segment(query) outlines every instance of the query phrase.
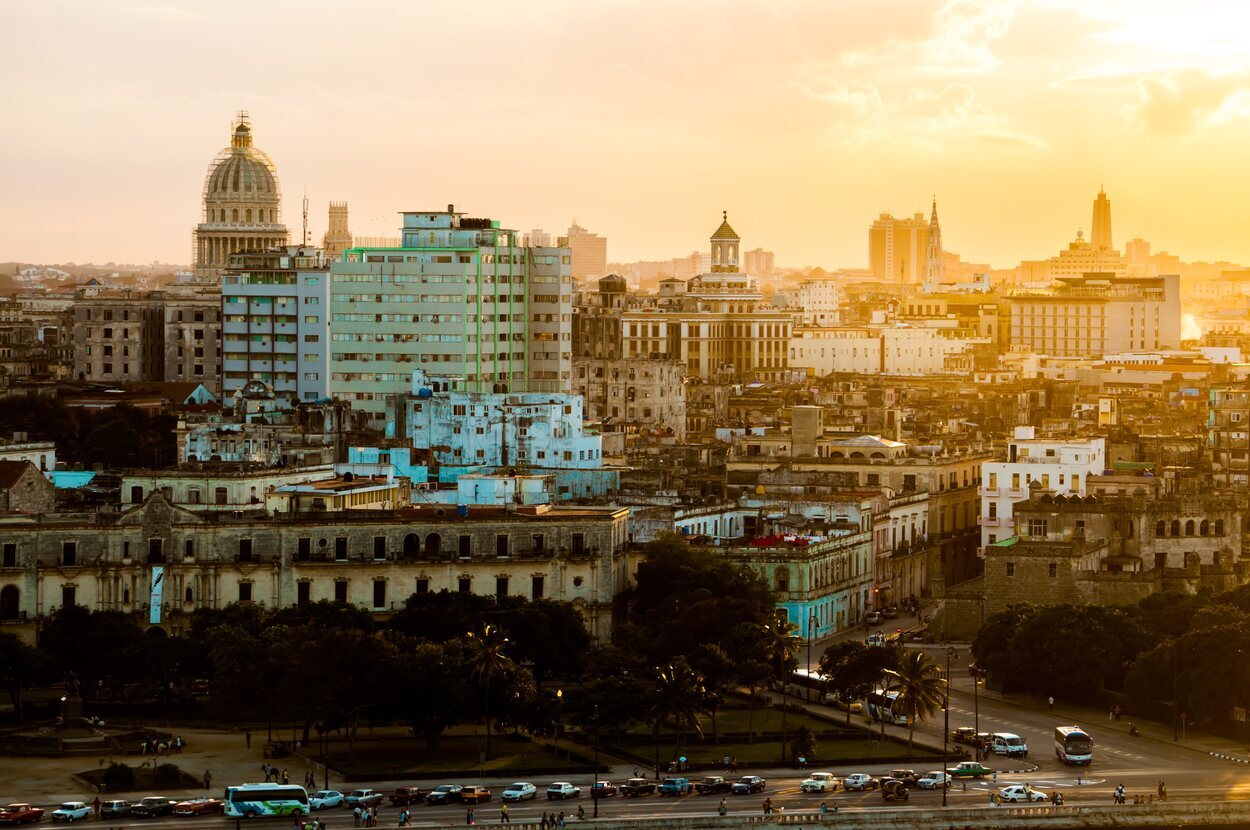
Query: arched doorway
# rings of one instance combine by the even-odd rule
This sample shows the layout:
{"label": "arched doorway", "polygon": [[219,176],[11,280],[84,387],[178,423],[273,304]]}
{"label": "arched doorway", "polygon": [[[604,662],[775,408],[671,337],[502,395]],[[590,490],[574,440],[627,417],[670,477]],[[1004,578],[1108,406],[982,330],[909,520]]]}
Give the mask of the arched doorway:
{"label": "arched doorway", "polygon": [[8,585],[0,590],[0,620],[15,620],[19,618],[20,598],[20,591],[16,586]]}
{"label": "arched doorway", "polygon": [[402,552],[405,557],[413,556],[419,553],[420,549],[420,541],[418,535],[414,533],[409,533],[404,538]]}
{"label": "arched doorway", "polygon": [[441,548],[441,538],[439,533],[430,533],[425,540],[425,555],[431,557],[436,557],[440,554]]}

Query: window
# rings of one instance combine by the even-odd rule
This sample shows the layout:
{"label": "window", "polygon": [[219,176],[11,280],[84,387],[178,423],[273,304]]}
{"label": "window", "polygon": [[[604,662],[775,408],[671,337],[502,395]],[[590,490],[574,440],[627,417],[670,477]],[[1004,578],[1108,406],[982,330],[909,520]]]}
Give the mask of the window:
{"label": "window", "polygon": [[1014,577],[1015,573],[1015,562],[1006,562],[1005,565],[1005,572],[1007,577]]}
{"label": "window", "polygon": [[1155,531],[1155,537],[1164,537],[1166,534],[1166,523],[1163,519],[1156,522]]}
{"label": "window", "polygon": [[1040,518],[1031,518],[1029,521],[1029,535],[1036,537],[1043,537],[1047,535],[1048,529],[1048,523],[1046,519]]}
{"label": "window", "polygon": [[534,575],[531,580],[531,599],[538,600],[544,597],[544,587],[545,578],[540,575]]}
{"label": "window", "polygon": [[0,558],[0,566],[5,567],[16,567],[17,563],[17,547],[15,543],[4,543],[2,550],[2,558]]}
{"label": "window", "polygon": [[505,576],[496,578],[496,597],[499,601],[507,598],[509,590],[509,578]]}
{"label": "window", "polygon": [[252,583],[248,582],[241,582],[238,586],[238,602],[252,602]]}
{"label": "window", "polygon": [[373,582],[373,607],[376,609],[382,609],[386,607],[386,586],[387,584],[385,579],[375,579]]}
{"label": "window", "polygon": [[1053,579],[1057,577],[1057,564],[1052,562],[1048,564],[1048,577]]}
{"label": "window", "polygon": [[461,593],[469,593],[471,590],[471,578],[465,577],[460,577],[458,580],[458,591]]}
{"label": "window", "polygon": [[498,534],[496,538],[496,556],[499,558],[506,558],[509,556],[510,538],[508,534]]}
{"label": "window", "polygon": [[387,540],[385,536],[375,536],[373,542],[373,558],[376,560],[384,560],[386,557]]}
{"label": "window", "polygon": [[430,583],[429,578],[418,578],[416,581],[416,585],[415,592],[418,594],[424,594],[429,593]]}
{"label": "window", "polygon": [[228,492],[226,487],[216,487],[214,493],[214,503],[217,505],[228,505]]}
{"label": "window", "polygon": [[310,603],[310,591],[311,583],[306,580],[297,581],[297,593],[296,604],[302,606]]}
{"label": "window", "polygon": [[998,507],[997,503],[990,501],[988,507],[988,518],[995,519],[998,517]]}
{"label": "window", "polygon": [[308,561],[311,556],[311,537],[300,537],[297,541],[297,561]]}
{"label": "window", "polygon": [[335,542],[335,561],[346,561],[348,557],[348,541],[347,537],[336,537]]}
{"label": "window", "polygon": [[238,557],[238,561],[243,562],[248,562],[252,561],[252,538],[243,538],[239,540]]}
{"label": "window", "polygon": [[789,569],[784,566],[778,566],[774,573],[775,590],[782,593],[789,592],[790,588],[790,576]]}
{"label": "window", "polygon": [[148,563],[164,563],[163,548],[163,540],[158,538],[149,539]]}
{"label": "window", "polygon": [[586,554],[584,534],[576,532],[572,534],[572,554],[575,556],[581,556]]}
{"label": "window", "polygon": [[1195,521],[1191,519],[1186,521],[1185,526],[1185,536],[1195,536]]}
{"label": "window", "polygon": [[68,607],[76,605],[76,587],[70,586],[62,586],[62,607]]}
{"label": "window", "polygon": [[76,555],[77,549],[76,542],[72,541],[63,542],[62,549],[62,564],[68,566],[75,566],[77,563]]}
{"label": "window", "polygon": [[535,553],[543,553],[545,550],[545,538],[543,534],[533,534],[532,539],[532,551]]}
{"label": "window", "polygon": [[336,602],[346,603],[348,600],[348,582],[345,580],[337,580],[335,583],[334,598]]}

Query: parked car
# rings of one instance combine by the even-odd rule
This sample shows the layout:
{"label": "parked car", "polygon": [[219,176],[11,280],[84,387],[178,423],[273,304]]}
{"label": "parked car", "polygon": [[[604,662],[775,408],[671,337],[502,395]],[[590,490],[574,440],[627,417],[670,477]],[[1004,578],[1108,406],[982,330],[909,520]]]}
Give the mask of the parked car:
{"label": "parked car", "polygon": [[945,771],[953,778],[981,778],[994,772],[977,761],[963,761]]}
{"label": "parked car", "polygon": [[63,802],[59,807],[51,812],[50,816],[53,822],[71,822],[87,818],[91,815],[92,811],[91,807],[85,803],[80,801]]}
{"label": "parked car", "polygon": [[882,612],[885,619],[894,619],[898,617],[899,610],[897,606],[891,605],[884,608]]}
{"label": "parked car", "polygon": [[144,797],[141,801],[132,805],[131,815],[137,817],[157,817],[171,814],[176,803],[173,799],[161,796]]}
{"label": "parked car", "polygon": [[526,782],[516,782],[505,788],[501,794],[501,800],[505,802],[519,802],[525,800],[532,800],[536,798],[537,792],[537,788],[534,784]]}
{"label": "parked car", "polygon": [[368,807],[380,806],[385,799],[384,795],[375,789],[369,788],[360,788],[351,791],[344,799],[345,806],[350,807],[354,807],[359,806],[363,808]]}
{"label": "parked car", "polygon": [[591,791],[591,795],[592,799],[596,799],[610,797],[617,793],[617,788],[614,784],[604,781],[597,781],[592,784]]}
{"label": "parked car", "polygon": [[176,803],[173,808],[173,814],[180,816],[192,816],[222,813],[224,809],[223,801],[208,797],[198,797]]}
{"label": "parked car", "polygon": [[26,803],[15,803],[6,806],[0,810],[0,824],[12,825],[37,822],[41,820],[45,812],[43,808],[38,808]]}
{"label": "parked car", "polygon": [[708,776],[695,784],[695,791],[700,794],[704,795],[715,794],[722,794],[730,792],[732,788],[731,783],[721,776]]}
{"label": "parked car", "polygon": [[889,643],[889,639],[886,634],[878,633],[872,633],[867,637],[866,642],[868,646],[884,646]]}
{"label": "parked car", "polygon": [[425,800],[428,806],[436,806],[459,802],[460,798],[460,794],[463,788],[461,785],[440,785],[426,795]]}
{"label": "parked car", "polygon": [[341,792],[333,790],[318,790],[309,796],[309,806],[310,810],[315,810],[339,807],[343,806],[345,797]]}
{"label": "parked car", "polygon": [[426,793],[419,786],[400,786],[388,797],[392,806],[407,806],[422,802]]}
{"label": "parked car", "polygon": [[952,777],[949,773],[941,771],[931,771],[916,781],[916,787],[920,789],[937,789],[943,786],[949,787],[952,781]]}
{"label": "parked car", "polygon": [[812,774],[800,784],[800,790],[804,793],[813,793],[836,792],[840,785],[840,779],[828,772],[818,772]]}
{"label": "parked car", "polygon": [[653,794],[656,790],[655,783],[644,778],[630,778],[621,788],[622,797],[636,797]]}
{"label": "parked car", "polygon": [[864,791],[869,789],[873,789],[879,786],[879,781],[875,778],[868,774],[862,773],[854,773],[843,778],[842,784],[844,789],[848,791]]}
{"label": "parked car", "polygon": [[890,772],[888,776],[893,779],[902,781],[908,787],[914,787],[921,776],[917,774],[914,770],[908,769],[895,769]]}
{"label": "parked car", "polygon": [[548,800],[558,799],[562,800],[579,797],[581,789],[568,782],[555,782],[548,787],[546,795]]}
{"label": "parked car", "polygon": [[884,617],[880,610],[868,611],[865,617],[865,622],[870,625],[875,625],[879,624],[883,621]]}
{"label": "parked car", "polygon": [[909,789],[901,780],[895,779],[890,779],[881,787],[883,800],[892,801],[898,800],[905,801],[909,799]]}
{"label": "parked car", "polygon": [[994,753],[1014,758],[1026,758],[1028,754],[1028,747],[1024,740],[1015,733],[993,733],[991,741],[990,748]]}
{"label": "parked car", "polygon": [[130,801],[118,799],[114,799],[101,802],[101,819],[107,819],[129,815],[132,806]]}
{"label": "parked car", "polygon": [[663,779],[656,791],[662,796],[668,795],[679,796],[687,794],[691,791],[691,786],[688,779],[680,777],[671,777]]}
{"label": "parked car", "polygon": [[766,788],[766,780],[758,776],[744,776],[732,785],[731,792],[736,795],[742,795],[761,792]]}
{"label": "parked car", "polygon": [[460,802],[468,804],[480,804],[491,800],[492,794],[487,787],[469,785],[462,788],[460,794]]}
{"label": "parked car", "polygon": [[976,745],[977,741],[977,733],[974,727],[959,727],[952,731],[950,735],[951,739],[957,743],[972,745]]}
{"label": "parked car", "polygon": [[1027,785],[1009,785],[999,789],[999,797],[1004,801],[1010,802],[1029,801],[1035,801],[1039,802],[1048,800],[1047,794],[1040,790],[1035,789]]}
{"label": "parked car", "polygon": [[847,702],[837,697],[827,696],[826,703],[843,711],[848,711],[854,714],[860,714],[863,710],[863,704],[857,701]]}

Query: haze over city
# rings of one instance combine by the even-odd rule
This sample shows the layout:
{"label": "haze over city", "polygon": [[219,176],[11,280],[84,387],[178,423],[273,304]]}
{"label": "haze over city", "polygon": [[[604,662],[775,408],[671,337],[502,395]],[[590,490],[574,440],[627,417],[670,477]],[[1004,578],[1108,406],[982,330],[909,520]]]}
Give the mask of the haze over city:
{"label": "haze over city", "polygon": [[282,171],[285,223],[297,233],[302,193],[311,199],[311,238],[320,239],[328,200],[348,200],[356,234],[395,235],[400,211],[456,204],[477,214],[503,216],[514,227],[563,232],[572,219],[610,238],[612,261],[683,256],[706,236],[708,216],[727,208],[750,243],[775,250],[779,265],[866,266],[865,227],[882,211],[907,216],[940,199],[945,249],[999,268],[1051,255],[1089,225],[1089,201],[1102,185],[1115,200],[1117,243],[1137,235],[1184,259],[1250,261],[1242,195],[1250,188],[1250,166],[1241,163],[1250,109],[1250,14],[1241,3],[960,1],[423,4],[393,2],[78,2],[4,3],[0,80],[8,124],[0,139],[0,259],[34,262],[112,261],[188,263],[206,163],[228,142],[231,119],[240,108],[249,111],[257,140]]}

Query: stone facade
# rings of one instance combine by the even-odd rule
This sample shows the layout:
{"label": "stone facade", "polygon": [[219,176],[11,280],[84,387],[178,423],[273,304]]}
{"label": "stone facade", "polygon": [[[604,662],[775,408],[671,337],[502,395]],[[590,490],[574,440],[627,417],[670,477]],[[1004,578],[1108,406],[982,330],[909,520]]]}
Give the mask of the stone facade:
{"label": "stone facade", "polygon": [[53,510],[55,506],[55,487],[31,461],[12,461],[0,460],[0,512],[23,513],[45,513]]}

